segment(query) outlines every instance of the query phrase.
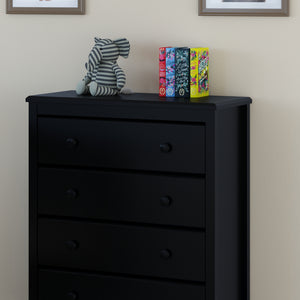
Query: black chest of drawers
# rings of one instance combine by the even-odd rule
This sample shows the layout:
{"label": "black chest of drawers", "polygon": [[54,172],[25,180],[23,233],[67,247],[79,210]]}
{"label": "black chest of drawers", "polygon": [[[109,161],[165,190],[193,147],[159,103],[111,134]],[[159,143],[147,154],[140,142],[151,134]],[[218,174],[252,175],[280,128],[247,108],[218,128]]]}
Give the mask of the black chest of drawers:
{"label": "black chest of drawers", "polygon": [[29,300],[101,300],[249,300],[249,106],[252,99],[244,97],[211,97],[193,100],[163,99],[154,94],[137,94],[97,98],[75,95],[74,91],[28,96],[29,108],[29,187]]}

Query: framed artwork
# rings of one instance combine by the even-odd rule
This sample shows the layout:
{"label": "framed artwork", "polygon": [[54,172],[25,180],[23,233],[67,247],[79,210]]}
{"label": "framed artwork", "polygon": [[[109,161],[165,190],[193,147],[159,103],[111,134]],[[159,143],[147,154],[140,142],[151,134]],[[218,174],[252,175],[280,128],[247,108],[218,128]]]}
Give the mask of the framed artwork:
{"label": "framed artwork", "polygon": [[85,0],[6,0],[7,2],[6,13],[9,14],[85,14]]}
{"label": "framed artwork", "polygon": [[242,16],[289,16],[289,0],[199,0],[199,15],[213,15]]}

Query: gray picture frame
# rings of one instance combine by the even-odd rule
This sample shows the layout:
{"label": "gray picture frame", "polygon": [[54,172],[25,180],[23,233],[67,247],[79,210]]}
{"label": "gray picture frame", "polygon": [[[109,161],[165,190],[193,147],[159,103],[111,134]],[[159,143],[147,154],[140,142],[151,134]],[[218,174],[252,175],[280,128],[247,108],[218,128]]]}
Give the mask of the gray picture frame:
{"label": "gray picture frame", "polygon": [[6,13],[9,14],[72,14],[77,15],[75,14],[81,15],[85,14],[85,0],[78,0],[78,7],[74,8],[57,8],[49,7],[45,8],[25,7],[13,7],[13,0],[6,0]]}
{"label": "gray picture frame", "polygon": [[[231,9],[225,8],[207,8],[206,4],[208,0],[198,0],[199,2],[199,8],[198,12],[199,16],[254,16],[276,16],[285,17],[289,16],[289,0],[281,0],[281,9],[235,9],[229,8]],[[238,0],[234,1],[234,0],[229,1],[232,2],[239,2]]]}

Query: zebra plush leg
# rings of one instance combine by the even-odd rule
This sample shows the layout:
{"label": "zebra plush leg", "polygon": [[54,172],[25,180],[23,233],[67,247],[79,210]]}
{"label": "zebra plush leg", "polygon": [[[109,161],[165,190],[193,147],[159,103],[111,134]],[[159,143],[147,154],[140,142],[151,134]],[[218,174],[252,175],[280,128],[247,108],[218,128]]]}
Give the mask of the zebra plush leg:
{"label": "zebra plush leg", "polygon": [[107,87],[99,85],[95,82],[92,82],[89,87],[89,90],[92,96],[109,96],[116,95],[118,91],[115,89],[114,89]]}
{"label": "zebra plush leg", "polygon": [[77,95],[88,94],[89,92],[89,90],[88,85],[90,81],[91,83],[91,79],[87,76],[85,76],[83,80],[79,82],[76,88],[76,91]]}

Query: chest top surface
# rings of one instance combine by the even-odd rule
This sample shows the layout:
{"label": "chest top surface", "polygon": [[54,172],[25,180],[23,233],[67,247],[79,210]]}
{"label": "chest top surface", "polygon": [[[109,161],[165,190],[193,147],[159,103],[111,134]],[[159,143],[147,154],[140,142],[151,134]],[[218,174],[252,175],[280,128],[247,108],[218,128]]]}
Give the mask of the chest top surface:
{"label": "chest top surface", "polygon": [[154,93],[135,93],[127,95],[123,95],[94,97],[85,95],[79,96],[72,90],[69,91],[66,91],[53,93],[34,95],[27,97],[26,101],[30,103],[41,103],[84,104],[103,105],[107,104],[120,105],[122,106],[127,105],[133,105],[138,104],[148,106],[158,105],[172,107],[191,107],[194,109],[211,109],[215,110],[220,109],[224,109],[249,104],[253,101],[248,97],[226,96],[212,96],[200,98],[163,98]]}

